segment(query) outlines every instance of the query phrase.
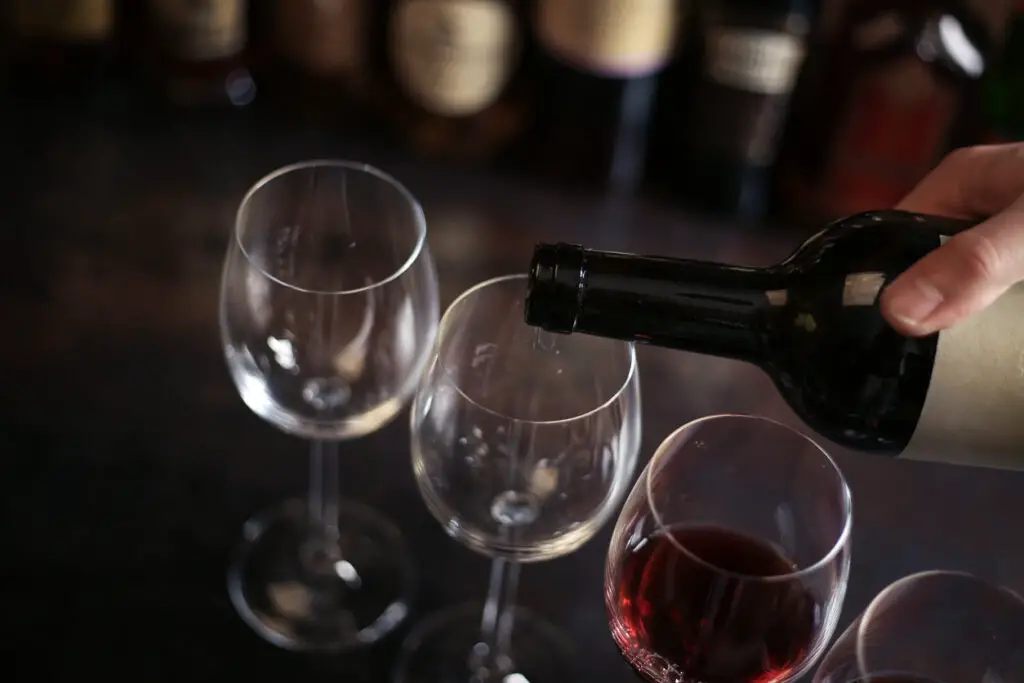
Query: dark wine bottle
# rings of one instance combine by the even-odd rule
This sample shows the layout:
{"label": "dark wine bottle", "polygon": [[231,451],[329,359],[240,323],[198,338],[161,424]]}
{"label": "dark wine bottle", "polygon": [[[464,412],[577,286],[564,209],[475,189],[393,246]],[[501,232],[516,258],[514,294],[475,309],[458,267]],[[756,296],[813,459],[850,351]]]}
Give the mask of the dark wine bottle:
{"label": "dark wine bottle", "polygon": [[838,221],[811,238],[777,266],[758,268],[588,250],[574,245],[538,245],[533,255],[525,310],[527,324],[558,333],[585,333],[747,361],[764,369],[793,410],[811,428],[835,442],[858,450],[916,458],[1002,467],[1024,467],[1024,384],[1021,367],[1024,326],[1019,312],[1024,304],[1024,286],[1015,287],[985,311],[943,332],[920,338],[904,338],[886,323],[877,305],[880,292],[891,280],[946,239],[972,225],[966,221],[894,211],[861,213]]}
{"label": "dark wine bottle", "polygon": [[988,24],[971,3],[961,0],[865,0],[847,4],[840,30],[827,57],[804,108],[795,110],[789,127],[787,163],[776,172],[784,178],[780,188],[785,212],[813,221],[828,220],[877,207],[896,205],[951,148],[974,141],[961,130],[977,97],[976,87],[987,71],[993,36]]}
{"label": "dark wine bottle", "polygon": [[537,75],[539,93],[534,130],[531,135],[534,161],[543,173],[552,175],[565,184],[591,190],[628,194],[636,190],[643,179],[650,122],[660,74],[672,58],[688,2],[677,0],[643,0],[634,3],[621,0],[537,0],[533,17],[538,46]]}
{"label": "dark wine bottle", "polygon": [[1024,80],[1024,0],[1016,0],[1013,9],[1008,30],[1008,36],[999,62],[984,84],[984,105],[987,124],[995,138],[1002,141],[1024,141],[1024,88],[1020,87]]}
{"label": "dark wine bottle", "polygon": [[526,84],[520,67],[524,41],[525,3],[520,0],[392,0],[386,17],[387,69],[382,90],[385,94],[377,106],[414,149],[428,156],[451,159],[485,161],[501,155],[515,142],[525,125],[527,110]]}
{"label": "dark wine bottle", "polygon": [[804,60],[805,42],[813,24],[812,7],[810,0],[733,0],[709,3],[700,16],[701,40],[704,47],[699,76],[690,97],[689,112],[676,118],[688,120],[682,131],[682,141],[674,150],[679,163],[675,172],[676,194],[698,207],[746,219],[762,219],[767,208],[770,176],[792,92]]}
{"label": "dark wine bottle", "polygon": [[249,0],[149,0],[144,6],[152,43],[144,48],[150,65],[149,85],[156,88],[166,100],[177,106],[190,107],[246,106],[252,103],[256,95],[256,85],[248,67],[245,54],[248,40],[247,10]]}
{"label": "dark wine bottle", "polygon": [[8,53],[11,88],[15,94],[56,99],[75,100],[94,93],[108,74],[114,54],[115,7],[113,0],[12,0],[7,3],[0,2],[0,18],[6,26],[0,38],[5,44],[0,49]]}
{"label": "dark wine bottle", "polygon": [[288,116],[305,123],[336,125],[357,121],[362,113],[368,77],[368,33],[370,29],[370,3],[366,0],[274,0],[264,7],[264,24],[259,28],[266,33],[271,57],[260,70],[259,83],[271,106]]}

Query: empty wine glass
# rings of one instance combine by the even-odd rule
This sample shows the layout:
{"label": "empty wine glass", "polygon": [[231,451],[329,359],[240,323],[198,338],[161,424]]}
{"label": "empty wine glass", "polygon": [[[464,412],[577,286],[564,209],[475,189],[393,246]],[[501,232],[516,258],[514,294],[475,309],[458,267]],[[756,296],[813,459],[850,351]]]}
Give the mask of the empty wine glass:
{"label": "empty wine glass", "polygon": [[997,586],[970,574],[950,571],[928,571],[899,579],[881,592],[833,645],[815,675],[813,683],[1024,683],[1024,598],[1006,588]]}
{"label": "empty wine glass", "polygon": [[371,509],[338,500],[338,443],[376,431],[396,416],[414,390],[436,336],[438,309],[436,273],[425,241],[426,228],[422,210],[411,194],[391,177],[365,164],[337,161],[312,161],[281,168],[258,182],[242,199],[224,267],[220,300],[220,324],[229,371],[247,407],[280,430],[313,440],[309,497],[305,503],[294,501],[249,521],[229,571],[229,593],[236,608],[249,625],[268,641],[288,649],[334,651],[375,641],[403,620],[414,583],[413,568],[399,530]]}
{"label": "empty wine glass", "polygon": [[836,626],[847,583],[852,512],[850,491],[839,469],[821,447],[794,429],[765,418],[741,415],[717,415],[694,420],[674,432],[659,447],[638,480],[621,511],[609,548],[604,593],[613,637],[624,657],[643,678],[654,683],[697,681],[704,683],[785,683],[801,677],[821,655]]}
{"label": "empty wine glass", "polygon": [[411,421],[414,471],[424,502],[448,534],[474,551],[493,558],[489,591],[482,611],[463,607],[440,612],[424,621],[406,640],[395,678],[402,683],[489,681],[563,682],[571,679],[565,644],[556,629],[513,605],[521,563],[548,560],[571,553],[591,538],[619,505],[633,474],[641,437],[639,381],[632,344],[594,337],[554,335],[526,326],[524,316],[527,277],[515,275],[488,280],[464,292],[444,313],[434,354],[414,399]]}

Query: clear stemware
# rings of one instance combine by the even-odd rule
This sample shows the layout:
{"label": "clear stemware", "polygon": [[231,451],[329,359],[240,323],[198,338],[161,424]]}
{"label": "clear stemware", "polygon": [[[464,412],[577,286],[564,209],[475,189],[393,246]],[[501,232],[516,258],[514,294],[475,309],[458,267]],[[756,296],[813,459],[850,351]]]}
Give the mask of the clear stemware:
{"label": "clear stemware", "polygon": [[901,578],[883,590],[837,640],[816,671],[813,683],[1024,683],[1024,600],[1016,593],[967,573],[952,571],[928,571]]}
{"label": "clear stemware", "polygon": [[703,683],[788,683],[805,674],[822,654],[837,625],[849,574],[849,540],[853,523],[850,491],[838,467],[818,444],[796,430],[767,418],[745,415],[715,415],[694,420],[675,431],[660,446],[640,476],[620,514],[608,552],[605,585],[605,600],[613,637],[624,657],[643,679],[656,683],[699,681]]}
{"label": "clear stemware", "polygon": [[331,160],[300,163],[277,170],[253,185],[242,201],[224,265],[220,302],[220,326],[228,367],[244,403],[257,415],[285,432],[313,441],[308,500],[291,501],[249,521],[229,571],[229,591],[234,605],[246,622],[268,641],[288,649],[334,651],[374,642],[404,620],[415,581],[413,567],[400,532],[377,512],[353,502],[342,502],[339,493],[339,443],[376,431],[397,416],[414,390],[436,336],[439,307],[436,274],[427,246],[424,214],[413,196],[390,176],[365,164]]}
{"label": "clear stemware", "polygon": [[556,628],[513,604],[521,564],[553,559],[571,553],[590,539],[618,507],[632,480],[641,436],[639,381],[632,344],[593,337],[552,335],[525,325],[526,276],[507,276],[481,283],[462,294],[444,313],[433,357],[422,379],[412,410],[413,469],[425,504],[450,536],[469,548],[492,559],[490,586],[484,607],[457,607],[429,617],[407,638],[395,677],[402,683],[493,681],[563,682],[571,678],[568,648]]}

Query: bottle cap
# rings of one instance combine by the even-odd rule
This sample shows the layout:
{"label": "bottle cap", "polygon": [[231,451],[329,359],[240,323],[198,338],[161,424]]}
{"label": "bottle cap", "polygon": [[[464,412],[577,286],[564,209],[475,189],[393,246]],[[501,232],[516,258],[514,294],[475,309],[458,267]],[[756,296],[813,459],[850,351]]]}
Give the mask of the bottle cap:
{"label": "bottle cap", "polygon": [[560,244],[540,244],[535,247],[530,269],[528,291],[525,304],[525,318],[528,325],[542,328],[547,331],[567,334],[573,332],[575,328],[579,298],[579,292],[583,277],[584,251],[580,245]]}

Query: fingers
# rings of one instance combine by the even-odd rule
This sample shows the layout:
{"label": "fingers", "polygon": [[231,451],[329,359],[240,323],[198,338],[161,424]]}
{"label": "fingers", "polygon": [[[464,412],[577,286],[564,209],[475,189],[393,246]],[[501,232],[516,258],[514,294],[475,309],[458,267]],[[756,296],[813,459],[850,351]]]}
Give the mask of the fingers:
{"label": "fingers", "polygon": [[[946,328],[989,305],[1012,285],[1024,278],[1024,198],[1019,198],[1008,209],[970,230],[953,237],[944,245],[931,253],[901,275],[883,292],[881,300],[882,312],[892,326],[905,335],[921,336]],[[1023,168],[1016,172],[1024,176]]]}
{"label": "fingers", "polygon": [[904,198],[896,208],[909,211],[967,218],[986,218],[1002,211],[1024,194],[1024,143],[978,146],[959,149],[949,155]]}
{"label": "fingers", "polygon": [[894,328],[906,335],[921,336],[943,329],[986,307],[1012,285],[1024,278],[1024,143],[970,147],[958,150],[946,157],[897,207],[903,210],[965,218],[990,218],[973,229],[954,237],[897,278],[882,294],[881,305],[883,314]]}

